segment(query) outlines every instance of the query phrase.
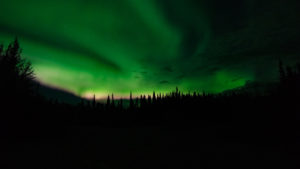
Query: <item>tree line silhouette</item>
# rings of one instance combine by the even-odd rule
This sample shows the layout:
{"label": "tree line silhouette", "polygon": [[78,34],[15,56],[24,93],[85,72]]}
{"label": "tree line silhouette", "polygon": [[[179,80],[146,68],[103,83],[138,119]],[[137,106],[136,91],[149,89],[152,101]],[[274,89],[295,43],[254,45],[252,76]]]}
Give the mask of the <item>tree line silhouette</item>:
{"label": "tree line silhouette", "polygon": [[[79,104],[74,105],[48,100],[35,91],[38,87],[34,81],[34,71],[29,61],[21,57],[21,50],[17,39],[5,49],[3,45],[0,46],[0,73],[1,109],[7,112],[1,115],[13,122],[17,119],[20,124],[27,123],[26,120],[30,120],[38,123],[42,121],[51,122],[56,122],[60,124],[69,123],[76,123],[100,125],[133,125],[167,124],[171,123],[182,124],[188,123],[184,120],[197,120],[207,123],[212,123],[220,122],[229,123],[233,121],[237,122],[240,120],[250,122],[250,119],[257,121],[267,121],[272,118],[281,121],[285,118],[294,121],[298,112],[292,111],[298,103],[299,98],[300,68],[300,63],[294,67],[286,66],[280,60],[278,65],[279,82],[275,91],[266,95],[250,95],[246,92],[239,92],[234,90],[230,92],[216,94],[200,93],[183,93],[177,87],[175,91],[167,94],[155,93],[134,98],[131,92],[128,100],[125,99],[115,100],[114,95],[108,96],[106,104],[98,103],[94,95],[93,100],[87,100],[83,99]],[[287,111],[290,113],[282,113]]]}

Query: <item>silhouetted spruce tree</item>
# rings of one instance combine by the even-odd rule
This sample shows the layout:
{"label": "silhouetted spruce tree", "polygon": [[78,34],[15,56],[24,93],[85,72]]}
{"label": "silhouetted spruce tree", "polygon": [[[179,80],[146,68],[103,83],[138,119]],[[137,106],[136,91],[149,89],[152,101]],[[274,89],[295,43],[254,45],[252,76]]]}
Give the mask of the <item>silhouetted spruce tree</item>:
{"label": "silhouetted spruce tree", "polygon": [[280,82],[283,83],[285,81],[286,75],[283,64],[282,60],[279,60],[279,64],[278,68],[279,66],[278,70],[279,68],[279,72]]}
{"label": "silhouetted spruce tree", "polygon": [[145,106],[147,101],[146,98],[145,94],[142,99],[143,106]]}
{"label": "silhouetted spruce tree", "polygon": [[177,99],[179,96],[179,90],[177,86],[176,89],[176,95],[175,93]]}
{"label": "silhouetted spruce tree", "polygon": [[193,92],[193,97],[196,98],[197,97],[197,93],[195,92]]}
{"label": "silhouetted spruce tree", "polygon": [[96,102],[95,93],[93,96],[93,100],[92,104],[93,108],[96,108]]}
{"label": "silhouetted spruce tree", "polygon": [[135,104],[134,104],[137,109],[139,106],[139,101],[138,96],[135,100]]}
{"label": "silhouetted spruce tree", "polygon": [[110,108],[111,104],[110,100],[110,96],[108,94],[106,106],[108,108]]}
{"label": "silhouetted spruce tree", "polygon": [[144,106],[143,97],[144,96],[140,95],[140,104],[142,108]]}
{"label": "silhouetted spruce tree", "polygon": [[33,69],[31,63],[27,60],[21,57],[21,50],[17,37],[8,47],[5,52],[2,44],[0,47],[0,76],[2,83],[1,81],[0,87],[2,92],[10,95],[16,98],[15,94],[19,95],[16,97],[20,98],[21,100],[21,97],[26,97],[33,92],[33,86],[34,74]]}
{"label": "silhouetted spruce tree", "polygon": [[156,95],[154,91],[153,90],[153,94],[152,101],[154,105],[156,102]]}
{"label": "silhouetted spruce tree", "polygon": [[115,108],[115,106],[114,95],[112,93],[112,97],[111,101],[112,99],[111,107],[114,108]]}
{"label": "silhouetted spruce tree", "polygon": [[130,92],[130,105],[129,106],[131,109],[134,108],[134,104],[132,96],[132,92]]}
{"label": "silhouetted spruce tree", "polygon": [[150,105],[151,103],[151,95],[148,95],[148,100],[147,104]]}

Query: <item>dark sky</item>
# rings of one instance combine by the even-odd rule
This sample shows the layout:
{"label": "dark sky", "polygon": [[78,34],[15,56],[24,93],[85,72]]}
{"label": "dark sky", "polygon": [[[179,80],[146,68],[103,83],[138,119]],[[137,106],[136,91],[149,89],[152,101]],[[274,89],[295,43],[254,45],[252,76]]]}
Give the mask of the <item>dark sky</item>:
{"label": "dark sky", "polygon": [[20,39],[24,55],[32,62],[39,81],[46,84],[67,90],[82,96],[90,96],[95,93],[100,97],[104,97],[110,92],[120,96],[127,95],[131,91],[137,94],[142,93],[150,93],[154,90],[161,92],[168,92],[177,86],[182,90],[218,92],[244,85],[248,81],[271,81],[277,78],[277,66],[279,57],[286,63],[292,64],[299,61],[300,27],[299,10],[300,2],[296,0],[225,0],[121,0],[117,1],[99,0],[78,0],[62,2],[61,0],[47,0],[43,1],[35,0],[0,0],[0,41],[6,44],[16,36]]}

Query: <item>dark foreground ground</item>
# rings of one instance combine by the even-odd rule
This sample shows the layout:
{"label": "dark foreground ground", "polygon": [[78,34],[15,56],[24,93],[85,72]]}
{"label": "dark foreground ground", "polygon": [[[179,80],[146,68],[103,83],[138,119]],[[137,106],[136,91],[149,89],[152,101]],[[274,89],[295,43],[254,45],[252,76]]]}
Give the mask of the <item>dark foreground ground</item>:
{"label": "dark foreground ground", "polygon": [[300,167],[300,128],[299,95],[285,95],[277,94],[265,96],[232,95],[228,96],[180,96],[176,96],[150,102],[144,102],[141,107],[132,107],[128,109],[121,109],[112,105],[100,106],[81,105],[75,106],[46,102],[39,99],[25,99],[12,105],[8,104],[1,104],[0,123],[0,168],[37,168],[53,169],[57,168],[70,169],[102,168],[107,169],[190,169],[249,168],[254,169],[277,168],[288,169]]}
{"label": "dark foreground ground", "polygon": [[290,132],[288,128],[293,126],[280,127],[268,126],[258,128],[254,125],[249,127],[245,127],[230,125],[200,125],[194,126],[179,126],[175,125],[167,126],[117,127],[119,128],[92,126],[69,126],[54,128],[41,128],[37,129],[32,126],[31,129],[27,127],[23,130],[32,130],[30,131],[23,131],[23,136],[16,136],[12,135],[5,138],[1,137],[1,168],[75,168],[94,168],[117,169],[152,169],[163,168],[167,169],[196,168],[282,168],[300,168],[299,154],[300,150],[299,137],[299,133],[293,128]]}

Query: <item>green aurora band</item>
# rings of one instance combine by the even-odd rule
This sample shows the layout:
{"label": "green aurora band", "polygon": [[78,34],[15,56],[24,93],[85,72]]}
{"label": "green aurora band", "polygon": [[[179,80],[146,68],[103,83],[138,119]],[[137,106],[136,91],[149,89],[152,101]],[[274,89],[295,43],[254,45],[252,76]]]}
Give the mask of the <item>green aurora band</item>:
{"label": "green aurora band", "polygon": [[[231,0],[227,2],[215,3],[191,0],[184,1],[176,0],[171,1],[147,0],[121,0],[117,1],[101,0],[74,0],[70,1],[52,0],[41,1],[37,0],[0,0],[0,43],[8,44],[15,37],[19,38],[23,51],[23,56],[27,58],[32,62],[37,78],[41,83],[63,89],[81,96],[89,97],[95,94],[100,98],[112,93],[118,96],[127,96],[131,90],[135,95],[144,94],[149,94],[154,91],[163,93],[173,91],[177,85],[183,92],[198,91],[219,92],[245,85],[247,81],[252,81],[264,79],[271,80],[277,76],[272,72],[276,67],[276,60],[271,56],[279,51],[267,50],[285,43],[268,45],[277,37],[265,38],[264,32],[282,25],[287,25],[290,33],[283,41],[289,44],[291,37],[295,39],[300,36],[293,30],[299,29],[298,25],[290,27],[297,22],[297,18],[286,19],[285,24],[273,19],[275,15],[261,17],[253,14],[258,12],[252,10],[257,4],[253,0],[237,1]],[[270,10],[281,5],[275,0],[273,6],[264,10]],[[297,12],[297,8],[289,10],[288,18]],[[271,72],[260,73],[262,68],[266,70],[266,62]],[[270,23],[261,24],[264,19],[270,19]],[[289,54],[293,59],[296,52]],[[262,46],[267,51],[261,51]],[[290,2],[290,6],[296,5]],[[246,40],[250,43],[245,45]]]}

